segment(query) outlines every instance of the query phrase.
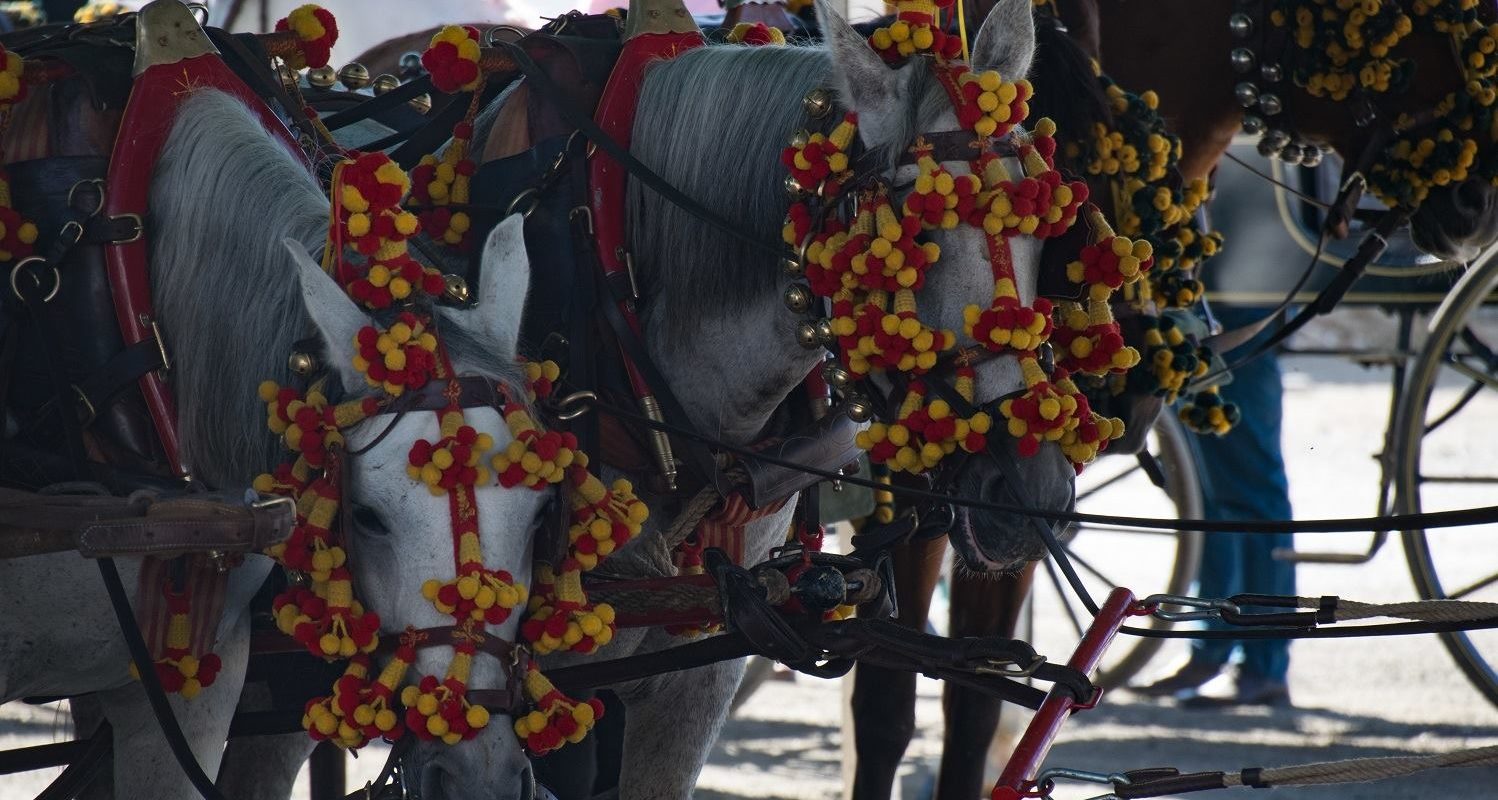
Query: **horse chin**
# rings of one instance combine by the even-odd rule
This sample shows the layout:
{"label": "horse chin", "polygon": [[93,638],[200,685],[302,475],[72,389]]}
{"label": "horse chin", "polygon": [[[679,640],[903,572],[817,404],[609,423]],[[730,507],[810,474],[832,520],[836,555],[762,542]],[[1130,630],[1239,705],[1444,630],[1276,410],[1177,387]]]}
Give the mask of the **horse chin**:
{"label": "horse chin", "polygon": [[[1065,540],[1070,533],[1069,526],[1036,519],[1027,516],[980,509],[959,508],[956,523],[949,537],[964,566],[973,572],[1001,574],[1015,572],[1029,562],[1039,560],[1047,555],[1045,543],[1037,530],[1036,525],[1050,525],[1058,540]],[[1051,510],[1069,510],[1073,505],[1075,472],[1056,447],[1047,445],[1036,455],[1019,462],[1024,486],[1010,487],[997,465],[986,459],[977,459],[958,480],[959,495],[996,503],[1014,504]],[[996,454],[998,458],[1018,458],[1012,450]]]}
{"label": "horse chin", "polygon": [[1437,257],[1454,261],[1468,261],[1477,256],[1480,251],[1498,239],[1498,194],[1493,187],[1472,180],[1456,186],[1443,186],[1432,190],[1414,214],[1410,226],[1413,243],[1423,251]]}

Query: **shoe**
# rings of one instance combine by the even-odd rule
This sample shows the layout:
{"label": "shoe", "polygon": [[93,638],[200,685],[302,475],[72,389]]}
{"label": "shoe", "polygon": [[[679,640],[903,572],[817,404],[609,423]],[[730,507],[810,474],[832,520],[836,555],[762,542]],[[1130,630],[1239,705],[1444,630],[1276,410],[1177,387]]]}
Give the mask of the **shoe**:
{"label": "shoe", "polygon": [[1181,708],[1196,709],[1217,709],[1254,706],[1273,708],[1290,708],[1292,705],[1287,683],[1280,680],[1272,680],[1262,676],[1244,673],[1240,671],[1238,675],[1235,690],[1232,694],[1221,696],[1194,693],[1182,699],[1180,703]]}
{"label": "shoe", "polygon": [[1129,687],[1135,694],[1148,697],[1168,697],[1184,691],[1193,690],[1213,679],[1222,671],[1223,665],[1194,660],[1189,661],[1176,672],[1151,684]]}

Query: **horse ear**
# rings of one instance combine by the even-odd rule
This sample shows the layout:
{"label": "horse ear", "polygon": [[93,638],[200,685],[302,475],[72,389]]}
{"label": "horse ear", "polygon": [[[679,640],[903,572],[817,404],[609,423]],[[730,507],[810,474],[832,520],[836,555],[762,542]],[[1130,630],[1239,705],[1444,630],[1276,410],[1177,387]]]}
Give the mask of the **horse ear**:
{"label": "horse ear", "polygon": [[1032,64],[1036,46],[1036,39],[1031,0],[997,0],[981,27],[972,46],[972,59],[975,66],[997,71],[1005,80],[1014,81],[1026,77]]}
{"label": "horse ear", "polygon": [[345,390],[351,393],[362,390],[367,385],[362,375],[354,368],[355,340],[360,329],[371,324],[371,320],[344,291],[311,257],[303,244],[287,237],[283,242],[298,266],[304,307],[323,340],[324,350],[330,367],[335,370]]}
{"label": "horse ear", "polygon": [[892,124],[910,105],[908,94],[908,74],[905,68],[893,70],[870,46],[865,37],[860,34],[825,0],[815,0],[818,24],[831,55],[833,88],[846,106],[858,114],[859,132],[865,144],[871,147],[890,143]]}
{"label": "horse ear", "polygon": [[471,336],[486,344],[498,355],[508,362],[516,357],[520,327],[530,279],[530,271],[523,233],[524,216],[520,214],[512,214],[493,227],[485,243],[481,261],[477,305],[470,309],[440,309],[446,321],[461,328]]}

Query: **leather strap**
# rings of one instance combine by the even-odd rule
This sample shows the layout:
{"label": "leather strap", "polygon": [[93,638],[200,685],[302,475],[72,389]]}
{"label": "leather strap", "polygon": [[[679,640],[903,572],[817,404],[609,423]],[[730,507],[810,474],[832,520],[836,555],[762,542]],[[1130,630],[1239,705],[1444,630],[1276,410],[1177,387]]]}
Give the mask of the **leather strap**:
{"label": "leather strap", "polygon": [[97,558],[119,555],[150,555],[163,557],[188,552],[256,552],[288,538],[295,524],[295,508],[288,500],[249,501],[229,493],[194,495],[162,500],[139,494],[128,498],[70,495],[42,495],[0,488],[0,558],[78,550],[84,557]]}

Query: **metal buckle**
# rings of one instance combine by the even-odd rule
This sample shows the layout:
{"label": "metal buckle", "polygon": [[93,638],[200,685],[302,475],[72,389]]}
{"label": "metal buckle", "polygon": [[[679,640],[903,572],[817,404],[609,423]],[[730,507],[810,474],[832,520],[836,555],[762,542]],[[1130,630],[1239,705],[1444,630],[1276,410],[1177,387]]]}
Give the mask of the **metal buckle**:
{"label": "metal buckle", "polygon": [[86,427],[96,419],[97,415],[97,410],[84,391],[76,384],[72,384],[72,388],[85,414],[84,418],[81,421],[82,426]]}
{"label": "metal buckle", "polygon": [[19,281],[19,277],[24,270],[31,278],[38,290],[44,286],[38,273],[28,268],[35,263],[45,264],[51,270],[53,281],[51,288],[41,299],[41,303],[47,303],[54,299],[60,291],[61,277],[57,267],[48,263],[45,259],[39,256],[29,256],[16,263],[11,271],[9,280],[14,296],[23,303],[27,302],[27,296],[22,291]]}
{"label": "metal buckle", "polygon": [[591,209],[589,206],[583,205],[572,208],[569,214],[569,222],[576,222],[579,217],[585,218],[586,223],[586,231],[589,236],[595,235],[595,231]]}
{"label": "metal buckle", "polygon": [[137,242],[143,238],[144,232],[144,220],[140,214],[132,213],[128,213],[110,217],[110,221],[123,220],[127,220],[133,222],[133,232],[130,238],[125,239],[113,240],[112,244],[121,244]]}

